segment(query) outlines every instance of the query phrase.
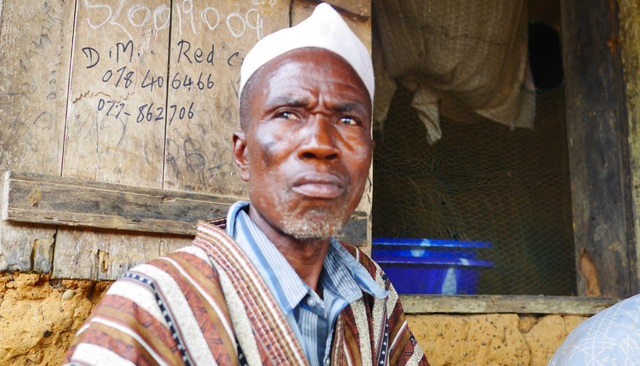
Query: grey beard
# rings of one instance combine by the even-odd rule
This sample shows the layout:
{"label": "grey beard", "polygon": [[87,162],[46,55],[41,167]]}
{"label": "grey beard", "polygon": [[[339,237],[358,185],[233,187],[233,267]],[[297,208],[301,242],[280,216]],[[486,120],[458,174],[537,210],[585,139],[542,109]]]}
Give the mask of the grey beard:
{"label": "grey beard", "polygon": [[283,219],[283,231],[287,234],[299,240],[325,240],[330,238],[340,232],[344,225],[346,213],[340,214],[333,214],[320,209],[313,209],[302,216],[293,214],[287,214]]}

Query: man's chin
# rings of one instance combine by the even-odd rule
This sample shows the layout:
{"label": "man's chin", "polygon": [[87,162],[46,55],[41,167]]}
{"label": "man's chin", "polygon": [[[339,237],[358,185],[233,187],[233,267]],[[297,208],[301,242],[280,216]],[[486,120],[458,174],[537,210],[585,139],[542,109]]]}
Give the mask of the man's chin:
{"label": "man's chin", "polygon": [[283,225],[282,229],[284,233],[299,240],[326,240],[339,233],[342,229],[346,220],[346,213],[334,214],[325,211],[321,209],[313,209],[302,214],[285,214],[281,221]]}

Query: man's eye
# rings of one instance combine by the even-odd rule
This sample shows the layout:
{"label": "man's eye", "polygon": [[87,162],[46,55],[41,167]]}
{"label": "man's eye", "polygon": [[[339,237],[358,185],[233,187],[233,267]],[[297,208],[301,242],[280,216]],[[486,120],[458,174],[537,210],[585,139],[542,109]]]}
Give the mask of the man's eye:
{"label": "man's eye", "polygon": [[358,125],[358,121],[355,118],[347,116],[344,116],[340,118],[340,123],[347,125],[355,126]]}
{"label": "man's eye", "polygon": [[276,117],[279,118],[287,119],[292,120],[297,120],[301,119],[295,114],[290,112],[279,112]]}

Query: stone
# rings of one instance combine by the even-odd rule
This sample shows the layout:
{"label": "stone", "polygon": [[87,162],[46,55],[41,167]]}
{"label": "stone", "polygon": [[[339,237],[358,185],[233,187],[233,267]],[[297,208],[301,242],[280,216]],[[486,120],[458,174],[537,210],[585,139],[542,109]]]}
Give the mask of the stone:
{"label": "stone", "polygon": [[531,351],[531,366],[546,366],[553,355],[567,336],[567,332],[564,319],[559,315],[549,315],[539,319],[537,324],[531,328],[529,332],[524,335]]}
{"label": "stone", "polygon": [[527,333],[536,323],[537,325],[538,317],[534,315],[521,315],[520,317],[520,321],[518,327],[518,328],[522,334]]}

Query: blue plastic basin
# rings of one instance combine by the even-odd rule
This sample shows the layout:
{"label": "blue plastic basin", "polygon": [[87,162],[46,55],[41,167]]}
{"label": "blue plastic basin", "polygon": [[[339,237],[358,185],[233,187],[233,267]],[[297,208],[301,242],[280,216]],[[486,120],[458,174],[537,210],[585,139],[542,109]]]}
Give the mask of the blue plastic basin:
{"label": "blue plastic basin", "polygon": [[477,259],[477,252],[473,249],[488,248],[494,247],[489,243],[483,242],[444,240],[416,239],[399,239],[373,238],[372,257],[383,269],[393,284],[397,292],[401,294],[476,294],[478,290],[481,268],[493,268],[493,263],[485,260]]}

